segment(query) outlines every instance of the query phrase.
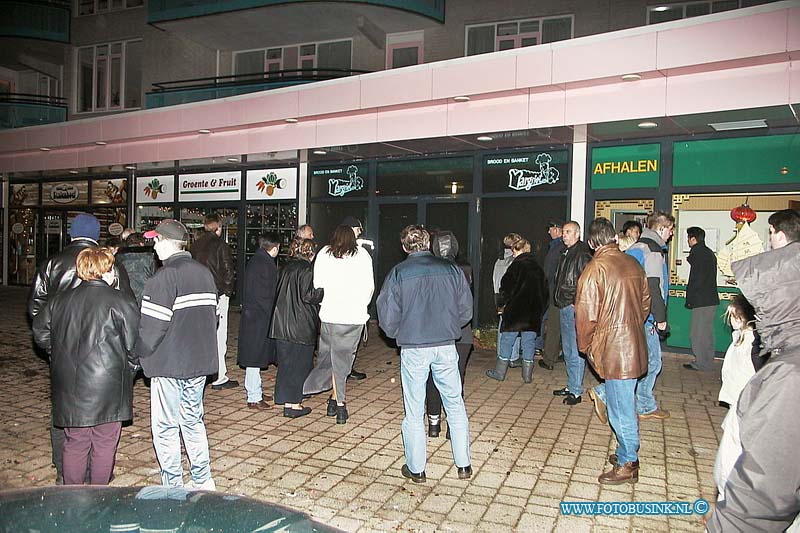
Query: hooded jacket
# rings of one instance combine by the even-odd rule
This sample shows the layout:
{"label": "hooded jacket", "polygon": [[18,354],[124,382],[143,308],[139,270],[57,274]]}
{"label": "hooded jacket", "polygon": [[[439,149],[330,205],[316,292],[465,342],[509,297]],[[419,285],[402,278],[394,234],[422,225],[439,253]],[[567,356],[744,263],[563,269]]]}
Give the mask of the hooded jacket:
{"label": "hooded jacket", "polygon": [[[462,270],[468,282],[471,292],[473,285],[473,271],[471,266],[467,263],[461,263],[455,262],[459,252],[459,244],[455,234],[449,231],[440,231],[434,235],[431,244],[432,253],[436,256],[444,258],[452,262]],[[470,322],[463,326],[461,331],[462,335],[456,342],[459,344],[467,344],[472,345],[473,341],[473,334]]]}

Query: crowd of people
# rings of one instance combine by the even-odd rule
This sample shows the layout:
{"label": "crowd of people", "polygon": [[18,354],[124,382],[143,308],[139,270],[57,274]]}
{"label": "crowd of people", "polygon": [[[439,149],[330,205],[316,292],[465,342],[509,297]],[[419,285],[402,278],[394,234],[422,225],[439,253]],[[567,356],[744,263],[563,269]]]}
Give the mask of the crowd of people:
{"label": "crowd of people", "polygon": [[[100,224],[92,215],[80,214],[72,221],[70,246],[41,264],[33,286],[29,306],[35,340],[50,356],[53,396],[51,439],[59,483],[109,483],[122,422],[132,418],[132,383],[139,369],[150,381],[152,436],[164,486],[182,486],[181,437],[191,465],[189,487],[214,490],[202,400],[207,381],[213,390],[239,387],[227,374],[227,313],[234,286],[234,264],[217,216],[206,217],[205,230],[186,250],[190,233],[180,221],[166,220],[145,234],[131,233],[120,250],[98,246]],[[493,278],[498,318],[497,357],[486,377],[505,381],[509,368],[521,368],[522,383],[532,383],[536,357],[541,368],[553,372],[560,355],[566,363],[565,386],[552,392],[568,406],[580,404],[586,391],[601,422],[609,424],[618,442],[608,470],[598,476],[599,484],[637,483],[639,472],[639,422],[671,417],[656,401],[655,386],[662,367],[661,343],[668,333],[668,243],[673,236],[675,219],[657,210],[643,224],[630,220],[619,234],[606,218],[592,220],[583,241],[578,221],[548,223],[550,241],[540,265],[530,241],[513,232],[503,237],[504,253],[494,266]],[[800,269],[800,214],[788,208],[769,217],[771,250],[733,264],[741,294],[730,303],[725,317],[734,334],[723,364],[720,401],[730,406],[714,471],[720,498],[708,522],[709,531],[789,526],[797,515],[800,474],[793,452],[799,426],[787,423],[800,397],[800,312],[797,305]],[[366,377],[352,368],[369,319],[368,308],[375,290],[370,242],[360,239],[363,230],[359,220],[347,216],[318,251],[311,226],[300,226],[279,269],[276,261],[281,246],[277,235],[264,233],[245,270],[237,364],[245,369],[246,408],[259,410],[282,404],[285,418],[306,417],[305,397],[330,391],[326,413],[339,424],[347,424],[347,379]],[[400,474],[416,483],[426,482],[426,437],[438,437],[444,412],[458,478],[471,478],[469,425],[462,386],[472,346],[472,267],[459,259],[459,245],[454,233],[410,225],[403,229],[399,241],[408,257],[389,272],[376,299],[378,325],[400,348],[404,417],[401,428],[406,460]],[[716,259],[700,227],[686,230],[690,269],[685,306],[691,310],[691,346],[695,361],[684,365],[687,371],[708,372],[714,368],[713,323],[719,299],[716,288]],[[273,364],[278,367],[273,398],[262,392],[261,370]],[[583,385],[587,361],[602,383],[587,391]],[[144,243],[151,238],[160,269]]]}

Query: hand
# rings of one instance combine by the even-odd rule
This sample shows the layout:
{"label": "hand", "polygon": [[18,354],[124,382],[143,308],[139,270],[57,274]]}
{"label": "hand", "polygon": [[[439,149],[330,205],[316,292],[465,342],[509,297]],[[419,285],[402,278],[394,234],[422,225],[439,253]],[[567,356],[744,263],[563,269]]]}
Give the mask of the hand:
{"label": "hand", "polygon": [[656,324],[657,329],[664,331],[667,329],[667,323],[666,321],[664,322],[660,322]]}

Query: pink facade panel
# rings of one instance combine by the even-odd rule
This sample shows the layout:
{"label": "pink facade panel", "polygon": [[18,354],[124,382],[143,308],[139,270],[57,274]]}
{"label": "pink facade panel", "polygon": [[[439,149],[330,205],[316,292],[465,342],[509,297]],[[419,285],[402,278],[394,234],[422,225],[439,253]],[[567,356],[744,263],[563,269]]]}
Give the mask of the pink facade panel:
{"label": "pink facade panel", "polygon": [[141,134],[145,137],[181,133],[180,108],[165,108],[163,109],[153,110],[142,112],[140,116],[141,126]]}
{"label": "pink facade panel", "polygon": [[189,159],[203,157],[210,154],[204,154],[201,147],[200,134],[196,134],[190,137],[175,137],[159,139],[158,144],[158,161],[166,161],[178,159]]}
{"label": "pink facade panel", "polygon": [[432,65],[433,84],[432,95],[433,99],[446,98],[463,95],[472,95],[509,90],[516,88],[516,54],[504,52],[473,57],[466,60],[452,60]]}
{"label": "pink facade panel", "polygon": [[128,113],[107,118],[103,120],[101,125],[102,129],[101,140],[106,141],[117,141],[127,139],[134,139],[141,136],[141,114],[135,113]]}
{"label": "pink facade panel", "polygon": [[120,157],[122,149],[120,144],[110,144],[106,146],[95,146],[81,150],[83,160],[81,166],[90,167],[110,165],[118,165],[122,163]]}
{"label": "pink facade panel", "polygon": [[58,150],[49,153],[46,159],[46,167],[48,170],[71,169],[80,167],[79,162],[80,149],[68,149],[66,150]]}
{"label": "pink facade panel", "polygon": [[691,65],[724,61],[785,52],[787,41],[787,22],[788,10],[771,12],[666,30],[658,31],[658,55],[657,68],[661,70]]}
{"label": "pink facade panel", "polygon": [[314,147],[316,140],[316,123],[312,121],[302,122],[295,124],[282,124],[269,127],[251,128],[247,129],[247,153],[256,153],[308,148]]}
{"label": "pink facade panel", "polygon": [[237,155],[245,153],[247,149],[247,133],[243,130],[234,130],[232,131],[218,132],[201,136],[197,141],[198,149],[201,150],[201,155],[197,157],[218,156]]}
{"label": "pink facade panel", "polygon": [[522,49],[517,56],[516,65],[516,88],[539,87],[552,85],[553,81],[553,51],[551,46],[545,45]]}
{"label": "pink facade panel", "polygon": [[34,150],[44,147],[57,147],[62,145],[64,141],[64,125],[61,124],[50,127],[36,127],[28,129],[25,133],[19,135],[25,137],[24,141],[27,148]]}
{"label": "pink facade panel", "polygon": [[800,61],[794,61],[790,63],[790,86],[789,103],[800,104]]}
{"label": "pink facade panel", "polygon": [[676,115],[733,109],[741,109],[786,104],[789,94],[789,63],[780,63],[747,67],[727,70],[721,70],[684,76],[672,76],[667,79],[667,99],[666,114]]}
{"label": "pink facade panel", "polygon": [[500,95],[493,95],[489,97],[475,98],[468,102],[448,102],[447,129],[448,135],[458,135],[522,129],[526,129],[528,120],[528,91],[511,91]]}
{"label": "pink facade panel", "polygon": [[299,117],[336,113],[360,108],[360,79],[356,76],[348,79],[317,83],[299,88]]}
{"label": "pink facade panel", "polygon": [[180,111],[180,123],[182,131],[188,132],[203,129],[216,129],[234,126],[241,124],[244,116],[242,103],[235,100],[218,100],[216,101],[206,102],[192,106],[183,106]]}
{"label": "pink facade panel", "polygon": [[567,46],[553,46],[553,83],[565,83],[596,78],[617,77],[625,74],[649,72],[656,69],[656,33],[647,33],[643,34],[613,39],[590,38],[584,43]]}
{"label": "pink facade panel", "polygon": [[794,8],[788,10],[788,26],[787,49],[790,53],[790,57],[794,60],[800,60],[800,7]]}
{"label": "pink facade panel", "polygon": [[565,119],[566,107],[566,90],[554,87],[552,88],[538,90],[532,89],[529,96],[529,104],[528,127],[531,128],[563,126],[567,124]]}
{"label": "pink facade panel", "polygon": [[361,108],[369,108],[403,104],[430,100],[432,96],[432,71],[429,65],[417,66],[395,71],[389,71],[367,75],[361,77]]}
{"label": "pink facade panel", "polygon": [[[26,135],[24,131],[20,131],[11,129],[3,131],[0,131],[0,153],[7,152],[13,152],[27,149]],[[47,128],[47,126],[41,126],[41,128]]]}
{"label": "pink facade panel", "polygon": [[14,159],[13,172],[25,172],[42,170],[48,168],[47,164],[48,154],[37,152],[26,152],[15,156]]}
{"label": "pink facade panel", "polygon": [[288,118],[295,118],[299,116],[299,92],[295,89],[285,89],[265,92],[254,95],[249,95],[236,99],[243,105],[243,123],[250,124],[282,120]]}
{"label": "pink facade panel", "polygon": [[123,163],[134,163],[154,162],[159,161],[158,156],[158,140],[152,139],[142,141],[128,142],[121,145],[121,152],[120,156]]}
{"label": "pink facade panel", "polygon": [[580,84],[567,88],[566,96],[565,122],[569,125],[661,116],[665,114],[666,83],[665,78],[651,78],[629,83],[625,82],[609,83],[600,85]]}
{"label": "pink facade panel", "polygon": [[438,100],[437,101],[384,108],[379,110],[377,114],[377,134],[376,138],[377,142],[445,136],[447,132],[447,100]]}
{"label": "pink facade panel", "polygon": [[322,147],[343,144],[359,144],[376,142],[377,134],[377,114],[374,109],[353,113],[343,114],[343,116],[333,116],[318,119],[316,131],[316,146]]}
{"label": "pink facade panel", "polygon": [[102,128],[101,124],[102,118],[82,120],[66,124],[64,143],[69,145],[84,144],[93,144],[94,142],[102,140]]}

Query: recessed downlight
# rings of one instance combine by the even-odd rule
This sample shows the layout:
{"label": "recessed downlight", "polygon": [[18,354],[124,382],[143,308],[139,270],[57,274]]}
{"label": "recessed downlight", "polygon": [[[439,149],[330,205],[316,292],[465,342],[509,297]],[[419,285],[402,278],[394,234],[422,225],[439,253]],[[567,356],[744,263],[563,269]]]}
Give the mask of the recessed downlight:
{"label": "recessed downlight", "polygon": [[653,121],[643,121],[638,124],[638,127],[642,129],[650,129],[657,128],[659,124]]}
{"label": "recessed downlight", "polygon": [[315,155],[326,155],[327,153],[327,151],[319,149],[315,150],[314,149],[312,153]]}
{"label": "recessed downlight", "polygon": [[710,123],[707,125],[717,131],[725,131],[749,129],[760,128],[767,128],[768,126],[765,119],[756,119],[752,120],[733,121],[714,123]]}
{"label": "recessed downlight", "polygon": [[74,169],[68,171],[70,175],[71,174],[74,175],[79,174],[79,171]]}
{"label": "recessed downlight", "polygon": [[136,170],[137,167],[134,165],[126,165],[124,168],[128,170]]}
{"label": "recessed downlight", "polygon": [[107,142],[103,141],[96,141],[94,144],[98,146],[103,146],[107,145]]}
{"label": "recessed downlight", "polygon": [[48,152],[52,149],[48,147],[40,147],[39,150],[44,152]]}
{"label": "recessed downlight", "polygon": [[284,122],[291,124],[298,123],[299,120],[296,118],[287,118],[283,120],[286,121]]}
{"label": "recessed downlight", "polygon": [[621,80],[624,81],[629,82],[641,80],[642,76],[640,74],[636,73],[629,73],[631,74],[626,74],[621,76]]}
{"label": "recessed downlight", "polygon": [[482,135],[475,138],[479,141],[484,142],[488,142],[493,140],[493,137],[486,135]]}
{"label": "recessed downlight", "polygon": [[239,159],[234,157],[231,157],[227,158],[227,161],[233,163],[238,163],[239,161]]}
{"label": "recessed downlight", "polygon": [[201,134],[210,134],[211,132],[211,130],[207,129],[200,129],[196,131],[198,132],[196,133]]}
{"label": "recessed downlight", "polygon": [[658,12],[663,12],[668,10],[669,8],[669,6],[657,6],[652,9],[652,10]]}
{"label": "recessed downlight", "polygon": [[456,102],[466,102],[470,101],[470,97],[468,96],[463,95],[461,96],[456,96],[452,99]]}

